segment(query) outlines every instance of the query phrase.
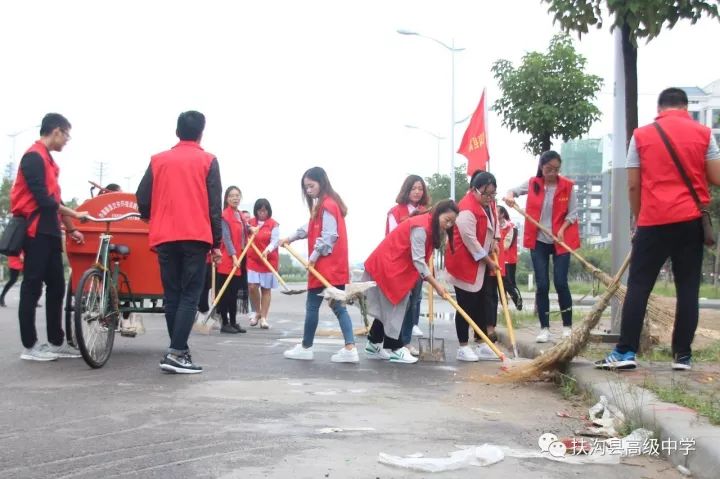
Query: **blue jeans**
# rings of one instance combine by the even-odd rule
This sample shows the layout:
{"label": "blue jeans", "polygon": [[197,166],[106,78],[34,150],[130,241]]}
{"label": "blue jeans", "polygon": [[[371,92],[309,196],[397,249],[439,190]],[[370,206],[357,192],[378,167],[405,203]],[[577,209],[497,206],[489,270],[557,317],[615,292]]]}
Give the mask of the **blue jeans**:
{"label": "blue jeans", "polygon": [[412,289],[407,310],[401,328],[400,339],[405,346],[411,343],[413,326],[418,325],[420,313],[420,307],[422,299],[422,288],[424,283],[421,278]]}
{"label": "blue jeans", "polygon": [[[306,308],[306,312],[302,345],[305,348],[312,347],[319,320],[319,309],[325,299],[319,295],[325,288],[310,288],[307,293]],[[355,344],[352,323],[352,321],[345,305],[337,301],[331,301],[330,305],[339,322],[346,345]],[[336,288],[344,290],[345,285],[335,285]]]}
{"label": "blue jeans", "polygon": [[555,245],[537,241],[535,248],[531,250],[531,257],[536,278],[536,291],[535,298],[539,320],[542,328],[549,328],[549,264],[551,255],[553,259],[553,280],[561,311],[563,326],[572,326],[572,299],[568,284],[568,274],[570,257],[569,253],[559,255],[555,253]]}
{"label": "blue jeans", "polygon": [[156,247],[158,258],[163,289],[163,304],[169,336],[171,340],[168,352],[174,354],[181,354],[189,351],[188,340],[194,321],[200,296],[204,285],[206,267],[205,262],[210,245],[199,241],[176,241],[161,244]]}

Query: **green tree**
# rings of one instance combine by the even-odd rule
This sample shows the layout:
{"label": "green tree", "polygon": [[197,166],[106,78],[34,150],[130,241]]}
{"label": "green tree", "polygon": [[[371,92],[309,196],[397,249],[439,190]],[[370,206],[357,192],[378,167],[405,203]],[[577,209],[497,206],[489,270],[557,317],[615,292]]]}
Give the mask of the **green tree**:
{"label": "green tree", "polygon": [[571,40],[567,35],[555,35],[551,41],[547,53],[529,52],[523,57],[521,65],[516,69],[509,60],[500,59],[493,64],[492,71],[502,91],[502,97],[497,100],[492,107],[502,117],[502,124],[511,130],[529,134],[531,138],[525,146],[527,150],[537,155],[551,148],[553,137],[560,137],[565,141],[578,137],[587,132],[594,121],[600,117],[600,110],[592,102],[602,85],[602,79],[598,76],[585,73],[586,58],[576,52]]}
{"label": "green tree", "polygon": [[[450,179],[449,175],[436,173],[431,176],[425,178],[426,184],[433,204],[450,197]],[[455,166],[455,201],[459,201],[466,193],[469,187],[469,180],[466,171],[466,165]]]}
{"label": "green tree", "polygon": [[627,141],[631,138],[632,133],[638,125],[637,98],[637,40],[643,38],[649,41],[658,36],[664,27],[671,28],[681,19],[688,19],[694,24],[704,15],[718,19],[718,1],[686,0],[679,1],[657,0],[542,0],[550,5],[548,11],[554,15],[554,20],[566,31],[575,31],[580,36],[588,31],[590,26],[603,27],[603,7],[613,19],[612,29],[619,27],[621,31],[624,60],[626,127]]}

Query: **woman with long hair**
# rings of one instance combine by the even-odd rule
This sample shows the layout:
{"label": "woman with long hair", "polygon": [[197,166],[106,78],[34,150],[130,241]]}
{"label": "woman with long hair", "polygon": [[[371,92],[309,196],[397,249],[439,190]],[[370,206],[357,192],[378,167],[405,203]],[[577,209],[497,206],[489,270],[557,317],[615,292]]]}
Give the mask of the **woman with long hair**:
{"label": "woman with long hair", "polygon": [[[557,152],[550,150],[543,153],[540,157],[536,175],[527,182],[507,192],[505,202],[512,207],[515,203],[515,198],[527,194],[526,213],[537,221],[572,249],[580,248],[580,242],[577,212],[577,199],[574,187],[574,182],[560,175],[561,157]],[[536,291],[535,298],[541,330],[535,341],[542,343],[550,341],[549,304],[549,269],[550,257],[553,262],[553,279],[561,312],[563,327],[562,337],[571,336],[572,318],[572,300],[568,282],[568,276],[570,257],[569,251],[554,242],[553,238],[531,223],[525,222],[523,244],[530,250],[536,282]]]}
{"label": "woman with long hair", "polygon": [[257,231],[254,242],[260,252],[259,256],[253,247],[247,252],[247,277],[249,288],[249,296],[255,315],[250,322],[251,327],[259,324],[261,329],[269,329],[268,318],[272,289],[278,288],[278,281],[272,272],[265,264],[260,255],[267,260],[277,272],[279,268],[279,255],[277,249],[279,241],[279,224],[272,217],[272,208],[269,201],[263,197],[254,202],[253,215],[249,222],[250,227],[256,227]]}
{"label": "woman with long hair", "polygon": [[[280,245],[288,244],[298,239],[308,238],[308,262],[333,286],[339,289],[344,289],[350,278],[348,254],[348,242],[345,221],[347,208],[338,193],[334,190],[324,169],[320,167],[312,167],[304,173],[301,180],[302,193],[309,210],[310,218],[308,224],[298,229],[291,237],[281,240]],[[287,359],[310,360],[314,358],[313,346],[314,338],[318,323],[318,313],[324,298],[320,295],[324,288],[323,284],[308,271],[308,288],[306,304],[306,313],[302,343],[283,353]],[[359,359],[355,343],[351,319],[344,304],[338,301],[331,301],[330,305],[339,322],[346,345],[330,358],[332,362],[342,362],[357,363]]]}

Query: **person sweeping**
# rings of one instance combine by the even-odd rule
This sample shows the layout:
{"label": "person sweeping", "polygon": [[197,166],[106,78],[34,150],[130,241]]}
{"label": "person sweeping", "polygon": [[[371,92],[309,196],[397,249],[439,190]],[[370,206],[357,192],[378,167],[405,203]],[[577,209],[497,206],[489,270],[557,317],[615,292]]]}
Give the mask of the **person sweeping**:
{"label": "person sweeping", "polygon": [[502,278],[506,292],[509,295],[518,311],[523,310],[523,303],[521,294],[516,282],[516,273],[518,257],[518,229],[512,221],[506,208],[498,204],[497,209],[500,220],[501,242],[503,253],[502,262],[503,260],[505,273]]}
{"label": "person sweeping", "polygon": [[247,255],[247,271],[250,301],[255,312],[255,316],[249,321],[251,326],[259,325],[261,329],[269,329],[268,318],[270,306],[272,289],[278,288],[278,281],[270,268],[266,265],[261,256],[265,258],[276,271],[279,269],[279,255],[277,249],[279,241],[279,225],[272,217],[272,208],[269,201],[263,197],[255,202],[253,209],[254,216],[249,220],[249,225],[257,229],[255,244],[258,249],[251,248]]}
{"label": "person sweeping", "polygon": [[[452,200],[445,200],[438,203],[431,214],[425,213],[410,218],[400,223],[376,248],[364,263],[365,269],[362,281],[375,281],[378,285],[366,292],[368,313],[375,318],[368,335],[368,341],[365,348],[365,354],[368,359],[388,359],[392,362],[405,363],[415,363],[418,359],[412,356],[402,339],[401,332],[413,323],[413,315],[412,292],[420,278],[433,286],[441,297],[445,297],[447,293],[440,283],[431,275],[427,263],[433,250],[440,247],[443,240],[454,224],[458,214],[458,208]],[[452,238],[449,246],[452,251]]]}
{"label": "person sweeping", "polygon": [[[339,194],[335,192],[324,169],[320,167],[312,167],[304,173],[301,180],[301,189],[310,213],[309,224],[298,229],[295,234],[280,241],[280,245],[286,245],[298,239],[308,238],[308,265],[316,270],[336,288],[343,291],[350,278],[348,252],[348,242],[345,223],[347,209]],[[321,281],[309,271],[304,331],[302,343],[284,352],[284,358],[300,360],[314,360],[313,343],[319,320],[319,310],[324,298],[319,294],[325,289]],[[345,343],[344,347],[331,357],[331,362],[348,363],[358,363],[359,358],[355,343],[351,319],[345,305],[339,301],[331,301],[330,305],[339,322]]]}

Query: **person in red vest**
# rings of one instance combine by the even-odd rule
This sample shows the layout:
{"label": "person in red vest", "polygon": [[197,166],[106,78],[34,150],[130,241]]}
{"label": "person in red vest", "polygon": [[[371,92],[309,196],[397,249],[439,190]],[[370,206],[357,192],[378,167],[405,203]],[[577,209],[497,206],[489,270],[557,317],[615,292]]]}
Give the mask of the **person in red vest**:
{"label": "person in red vest", "polygon": [[[240,286],[240,280],[243,273],[239,257],[247,242],[248,229],[244,219],[238,208],[243,195],[237,186],[231,186],[226,189],[224,197],[224,209],[222,215],[222,239],[221,248],[222,256],[220,261],[217,265],[217,283],[219,289],[229,277],[229,283],[218,304],[218,311],[222,319],[222,325],[220,331],[224,333],[243,333],[247,331],[237,324],[237,315],[238,293]],[[235,266],[236,268],[231,278],[230,274]]]}
{"label": "person in red vest", "polygon": [[[396,204],[388,213],[386,221],[386,236],[403,221],[414,215],[425,212],[430,202],[430,198],[423,178],[417,175],[409,175],[403,183],[396,199]],[[419,355],[419,351],[410,344],[413,336],[424,336],[419,326],[420,308],[422,297],[422,280],[419,278],[411,299],[413,307],[408,312],[412,317],[412,322],[407,324],[401,333],[401,338],[408,349],[413,355]]]}
{"label": "person in red vest", "polygon": [[596,362],[595,367],[603,369],[633,369],[637,366],[635,355],[638,349],[649,297],[660,271],[667,259],[671,259],[677,299],[676,315],[672,339],[672,370],[690,370],[692,361],[692,344],[698,321],[698,300],[702,271],[704,237],[701,208],[706,208],[711,199],[708,184],[720,185],[720,151],[710,129],[692,119],[688,112],[688,97],[684,90],[670,87],[659,94],[657,110],[658,114],[653,123],[636,129],[629,144],[627,158],[628,191],[635,229],[632,242],[632,253],[625,300],[623,304],[620,337],[613,351],[604,359]]}
{"label": "person in red vest", "polygon": [[[250,322],[251,326],[260,325],[261,329],[270,329],[267,320],[270,307],[272,289],[278,288],[278,282],[275,276],[252,247],[247,254],[247,270],[250,299],[256,313]],[[279,254],[277,250],[279,239],[279,224],[272,217],[272,208],[268,200],[260,197],[255,203],[253,209],[254,216],[249,221],[250,226],[258,228],[254,243],[265,259],[278,271],[279,267]]]}
{"label": "person in red vest", "polygon": [[[40,129],[40,139],[33,144],[22,157],[17,175],[10,194],[10,208],[13,215],[25,217],[28,221],[27,233],[24,245],[24,270],[18,311],[21,338],[24,348],[20,359],[40,361],[49,361],[61,358],[80,358],[80,353],[66,343],[62,325],[62,308],[65,291],[61,221],[68,236],[78,243],[85,242],[82,233],[73,227],[72,218],[83,219],[88,213],[73,210],[63,205],[59,180],[59,167],[50,154],[54,151],[60,152],[70,139],[71,124],[63,115],[50,113],[43,118]],[[46,287],[46,323],[48,344],[39,344],[35,324],[36,307],[42,292],[43,282]]]}
{"label": "person in red vest", "polygon": [[[460,212],[453,231],[454,251],[447,247],[445,253],[445,265],[448,276],[448,281],[454,288],[458,303],[493,342],[498,340],[495,331],[497,319],[498,296],[496,275],[502,270],[492,257],[499,253],[500,229],[495,201],[497,185],[494,175],[485,171],[477,171],[472,176],[468,191],[458,204]],[[475,336],[476,344],[474,348],[469,346],[469,327],[461,315],[456,313],[455,323],[459,344],[457,355],[457,361],[498,360],[497,356],[486,344],[479,342],[479,338]]]}
{"label": "person in red vest", "polygon": [[219,249],[222,235],[221,217],[222,191],[218,161],[214,155],[203,150],[200,145],[205,125],[205,115],[196,111],[187,111],[178,115],[176,134],[180,141],[171,149],[154,155],[136,192],[139,211],[143,219],[149,220],[150,226],[148,239],[150,248],[157,252],[163,288],[163,304],[170,341],[169,348],[160,363],[161,370],[172,373],[193,374],[202,372],[202,367],[194,363],[191,356],[188,341],[203,286],[206,268],[206,257],[211,248],[214,260],[219,260],[222,255]]}
{"label": "person in red vest", "polygon": [[20,255],[13,256],[13,255],[7,257],[8,267],[10,276],[2,291],[0,295],[0,307],[6,307],[5,296],[12,286],[16,283],[19,276],[23,269],[23,255],[21,251]]}
{"label": "person in red vest", "polygon": [[518,257],[518,229],[512,221],[506,208],[498,205],[497,208],[501,224],[501,242],[503,254],[503,259],[505,267],[505,274],[503,277],[503,281],[506,292],[511,298],[517,310],[521,311],[523,307],[522,297],[516,282],[516,272]]}
{"label": "person in red vest", "polygon": [[443,240],[451,229],[457,217],[458,209],[453,200],[445,200],[438,203],[431,214],[425,213],[413,216],[400,223],[376,248],[364,263],[365,270],[362,281],[375,281],[377,286],[366,291],[368,314],[375,318],[368,334],[368,341],[365,348],[365,354],[368,359],[387,359],[393,362],[412,364],[419,360],[409,352],[401,333],[412,320],[412,316],[408,314],[413,308],[413,293],[419,278],[431,284],[442,298],[446,293],[445,289],[431,274],[427,264],[433,250],[439,248]]}
{"label": "person in red vest", "polygon": [[[334,190],[324,169],[320,167],[312,167],[304,173],[301,180],[301,188],[310,213],[309,224],[298,229],[291,237],[281,240],[280,245],[288,244],[298,239],[308,238],[308,261],[331,285],[343,290],[350,279],[348,252],[348,242],[345,223],[347,208],[339,195]],[[324,298],[319,294],[324,290],[323,284],[312,273],[308,272],[308,286],[304,332],[302,343],[283,353],[287,359],[312,360],[314,356],[312,347],[318,323],[318,313]],[[345,343],[344,347],[331,357],[332,362],[342,362],[357,363],[359,359],[355,343],[351,319],[344,304],[331,300],[330,305],[339,322]]]}
{"label": "person in red vest", "polygon": [[[510,206],[515,205],[515,197],[528,194],[526,209],[527,214],[538,221],[572,249],[580,248],[580,242],[577,212],[577,199],[574,187],[574,182],[560,175],[561,157],[557,152],[550,150],[541,154],[536,177],[506,193],[505,201]],[[536,341],[540,343],[548,342],[551,338],[549,326],[549,265],[551,256],[553,261],[553,279],[561,312],[563,327],[562,338],[571,336],[572,320],[572,299],[568,283],[568,276],[570,257],[569,252],[558,244],[554,244],[554,239],[529,222],[525,222],[523,245],[530,250],[536,282],[536,291],[535,298],[541,329]]]}

